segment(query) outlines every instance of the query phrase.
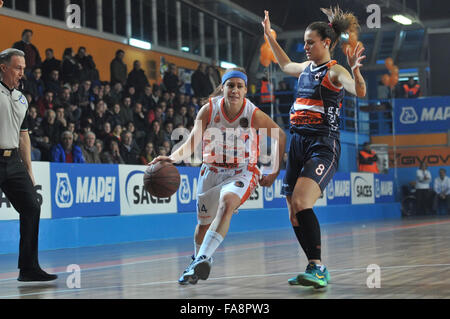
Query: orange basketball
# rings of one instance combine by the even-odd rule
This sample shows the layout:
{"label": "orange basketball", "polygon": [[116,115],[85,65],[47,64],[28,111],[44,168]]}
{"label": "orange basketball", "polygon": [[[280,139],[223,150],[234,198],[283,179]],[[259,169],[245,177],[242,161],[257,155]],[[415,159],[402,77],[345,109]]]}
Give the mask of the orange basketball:
{"label": "orange basketball", "polygon": [[180,183],[180,175],[176,167],[172,163],[165,161],[161,161],[147,167],[143,178],[144,188],[152,195],[159,198],[167,198],[171,196],[178,190]]}

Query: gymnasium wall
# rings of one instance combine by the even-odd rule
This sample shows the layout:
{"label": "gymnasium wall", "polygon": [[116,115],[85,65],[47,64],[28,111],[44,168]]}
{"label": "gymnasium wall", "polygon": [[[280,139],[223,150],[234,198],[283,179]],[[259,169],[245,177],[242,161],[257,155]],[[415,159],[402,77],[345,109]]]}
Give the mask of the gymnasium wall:
{"label": "gymnasium wall", "polygon": [[[173,63],[180,67],[193,70],[197,68],[199,62],[158,52],[139,49],[118,41],[124,41],[124,38],[117,37],[117,41],[109,40],[102,38],[71,31],[70,29],[63,29],[7,16],[0,14],[0,29],[4,30],[0,39],[0,46],[2,50],[10,47],[16,42],[21,40],[21,34],[24,29],[29,29],[33,30],[33,34],[32,43],[36,46],[40,53],[42,60],[45,60],[45,49],[52,48],[57,59],[61,60],[64,49],[68,47],[72,47],[75,54],[80,46],[86,47],[88,54],[92,55],[100,75],[101,81],[110,81],[110,63],[115,56],[115,52],[120,48],[126,52],[124,60],[128,67],[128,73],[132,70],[134,60],[140,60],[143,68],[151,83],[159,82],[161,78],[160,69],[161,56],[165,59],[167,63]],[[148,76],[154,74],[153,78]]]}
{"label": "gymnasium wall", "polygon": [[386,144],[389,148],[389,166],[392,174],[397,175],[399,187],[405,185],[416,179],[416,172],[421,163],[426,163],[432,175],[433,179],[438,177],[438,172],[441,167],[447,169],[447,175],[450,175],[450,97],[439,97],[437,98],[401,99],[394,100],[395,113],[394,124],[397,134],[384,136],[371,136],[371,144]]}

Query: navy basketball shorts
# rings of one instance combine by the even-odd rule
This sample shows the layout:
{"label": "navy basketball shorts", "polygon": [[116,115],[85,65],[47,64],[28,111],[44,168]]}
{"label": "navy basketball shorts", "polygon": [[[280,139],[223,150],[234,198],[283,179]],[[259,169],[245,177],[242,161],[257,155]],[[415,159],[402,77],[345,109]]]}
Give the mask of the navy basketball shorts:
{"label": "navy basketball shorts", "polygon": [[322,136],[309,136],[301,135],[297,133],[293,133],[290,144],[286,169],[286,173],[283,182],[281,193],[287,196],[292,195],[298,178],[305,177],[312,179],[318,184],[322,192],[333,177],[338,168],[338,164],[341,150],[340,143],[338,139]]}

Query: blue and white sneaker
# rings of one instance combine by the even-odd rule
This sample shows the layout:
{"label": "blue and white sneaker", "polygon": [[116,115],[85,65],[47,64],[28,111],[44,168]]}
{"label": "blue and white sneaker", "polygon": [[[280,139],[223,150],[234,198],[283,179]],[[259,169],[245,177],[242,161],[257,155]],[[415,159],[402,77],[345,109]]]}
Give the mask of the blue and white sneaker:
{"label": "blue and white sneaker", "polygon": [[179,279],[178,282],[181,285],[193,284],[194,286],[198,281],[199,279],[206,280],[209,276],[211,268],[212,261],[212,257],[208,259],[206,255],[202,255],[194,259],[192,255],[192,263],[188,266]]}
{"label": "blue and white sneaker", "polygon": [[288,282],[291,285],[312,286],[317,289],[324,288],[327,286],[330,280],[330,276],[328,271],[325,266],[319,266],[313,263],[309,263],[307,267],[305,272],[300,274],[297,276],[289,279]]}

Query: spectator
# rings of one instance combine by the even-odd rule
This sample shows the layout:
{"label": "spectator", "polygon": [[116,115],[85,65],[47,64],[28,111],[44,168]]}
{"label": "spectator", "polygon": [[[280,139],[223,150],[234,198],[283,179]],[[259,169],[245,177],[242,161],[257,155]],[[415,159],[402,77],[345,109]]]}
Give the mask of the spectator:
{"label": "spectator", "polygon": [[122,124],[121,115],[120,117],[121,108],[120,104],[116,103],[117,104],[114,104],[110,111],[111,115],[109,121],[111,122],[111,126],[113,129],[116,125],[120,125]]}
{"label": "spectator", "polygon": [[211,64],[207,67],[209,68],[208,72],[211,78],[212,76],[216,85],[216,87],[220,85],[221,83],[221,79],[222,77],[220,72],[218,68],[217,67],[217,61],[215,60],[213,60]]}
{"label": "spectator", "polygon": [[161,129],[161,122],[158,120],[154,120],[156,121],[153,121],[150,133],[148,135],[147,142],[152,142],[155,147],[156,148],[157,148],[162,145],[165,139],[164,131],[162,130]]}
{"label": "spectator", "polygon": [[100,157],[102,163],[113,164],[125,164],[125,162],[122,157],[120,153],[119,147],[119,143],[116,139],[111,139],[108,145],[108,149],[102,153],[101,153]]}
{"label": "spectator", "polygon": [[110,96],[113,103],[113,104],[118,103],[120,103],[123,99],[123,87],[121,83],[119,82],[118,82],[113,85],[113,90],[112,88]]}
{"label": "spectator", "polygon": [[275,101],[275,97],[273,94],[272,86],[267,77],[265,76],[264,75],[260,81],[259,85],[260,101],[261,106],[267,106],[271,104],[271,103]]}
{"label": "spectator", "polygon": [[403,85],[404,97],[407,98],[417,98],[421,95],[420,86],[414,78],[415,77],[409,77],[409,78],[407,83]]}
{"label": "spectator", "polygon": [[72,48],[66,48],[64,51],[62,61],[62,74],[61,78],[64,84],[66,83],[70,83],[72,81],[80,82],[80,74],[82,67],[75,59],[73,55],[73,51]]}
{"label": "spectator", "polygon": [[37,48],[31,43],[33,34],[33,31],[29,29],[25,29],[22,33],[22,40],[14,43],[13,48],[23,51],[25,54],[25,61],[26,65],[25,72],[28,78],[29,74],[30,76],[31,71],[34,67],[38,66],[40,67],[42,62],[40,54]]}
{"label": "spectator", "polygon": [[47,110],[49,110],[53,109],[53,103],[54,93],[50,91],[46,91],[44,94],[44,96],[39,99],[37,103],[39,115],[43,118]]}
{"label": "spectator", "polygon": [[96,140],[96,136],[94,132],[88,132],[85,137],[83,146],[81,148],[83,156],[84,160],[85,158],[85,163],[90,163],[99,164],[101,163],[99,151],[95,145]]}
{"label": "spectator", "polygon": [[[446,171],[443,167],[439,171],[439,177],[436,178],[434,182],[434,191],[433,206],[433,210],[437,212],[439,215],[442,210],[446,214],[450,214],[450,178],[446,175]],[[444,206],[441,211],[440,206]]]}
{"label": "spectator", "polygon": [[120,148],[120,153],[126,165],[127,164],[139,164],[139,161],[140,151],[136,143],[133,139],[132,133],[125,130],[122,134],[121,139]]}
{"label": "spectator", "polygon": [[93,118],[93,132],[98,135],[103,129],[106,122],[109,122],[111,116],[109,112],[107,112],[107,109],[106,104],[103,100],[99,100],[97,104],[96,103],[95,112]]}
{"label": "spectator", "polygon": [[144,91],[145,86],[149,85],[149,83],[144,71],[141,67],[141,62],[137,60],[133,62],[133,69],[129,74],[127,80],[127,86],[134,86],[137,94],[139,97]]}
{"label": "spectator", "polygon": [[131,103],[131,98],[129,97],[124,97],[122,102],[123,102],[120,108],[120,112],[119,114],[120,120],[122,124],[125,124],[129,122],[133,121],[133,111]]}
{"label": "spectator", "polygon": [[50,78],[45,82],[45,86],[48,91],[52,91],[53,92],[55,96],[58,96],[60,94],[61,88],[61,82],[59,76],[59,71],[57,70],[52,70],[50,74]]}
{"label": "spectator", "polygon": [[80,47],[79,47],[78,51],[74,58],[81,67],[80,72],[80,79],[81,81],[88,80],[92,82],[100,80],[99,79],[98,71],[96,69],[96,65],[94,61],[92,56],[86,53],[86,48],[82,46]]}
{"label": "spectator", "polygon": [[42,153],[40,150],[40,140],[43,134],[42,130],[40,127],[42,120],[38,115],[37,108],[34,106],[30,106],[27,117],[28,129],[30,137],[32,161],[40,161]]}
{"label": "spectator", "polygon": [[91,115],[94,109],[93,104],[93,96],[91,96],[91,81],[87,80],[86,80],[84,81],[83,81],[81,86],[79,90],[78,91],[78,96],[79,100],[78,104],[82,111],[82,116],[84,117],[86,116]]}
{"label": "spectator", "polygon": [[155,107],[158,103],[162,96],[162,92],[160,87],[156,85],[154,85],[152,91],[153,91],[152,96],[153,102],[154,102],[153,104]]}
{"label": "spectator", "polygon": [[173,124],[175,117],[175,112],[173,107],[168,107],[170,108],[167,108],[165,113],[164,120],[166,122],[172,122]]}
{"label": "spectator", "polygon": [[164,75],[163,78],[163,82],[167,92],[172,93],[179,93],[179,89],[183,84],[183,82],[179,79],[178,74],[177,68],[175,64],[170,64],[169,69]]}
{"label": "spectator", "polygon": [[52,148],[52,162],[69,163],[85,163],[83,156],[82,151],[79,146],[73,145],[73,134],[68,131],[64,131],[61,136],[61,142]]}
{"label": "spectator", "polygon": [[209,65],[206,72],[212,87],[213,91],[217,89],[217,87],[219,87],[221,83],[221,79],[220,74],[216,68],[215,70],[215,67],[211,65]]}
{"label": "spectator", "polygon": [[55,108],[56,118],[56,122],[58,126],[59,124],[59,129],[60,131],[64,131],[67,130],[67,122],[65,114],[65,110],[64,107],[60,106],[59,106]]}
{"label": "spectator", "polygon": [[153,159],[157,157],[157,155],[154,149],[154,146],[152,142],[148,142],[145,146],[144,150],[143,151],[140,156],[140,161],[142,165],[148,165],[151,161],[152,163]]}
{"label": "spectator", "polygon": [[127,81],[127,66],[123,61],[124,55],[125,57],[125,53],[124,51],[120,49],[116,51],[115,58],[111,61],[110,65],[111,81],[111,85],[115,85],[117,83],[121,83],[122,86],[125,86]]}
{"label": "spectator", "polygon": [[416,187],[417,208],[417,214],[429,214],[430,206],[430,184],[432,179],[430,171],[427,168],[427,164],[423,161],[416,173],[416,182],[415,189]]}
{"label": "spectator", "polygon": [[358,158],[359,166],[358,168],[360,172],[366,172],[379,173],[377,162],[378,158],[375,152],[376,151],[371,150],[370,145],[370,143],[366,142],[363,145],[363,150],[360,151],[359,154]]}
{"label": "spectator", "polygon": [[113,128],[112,134],[112,138],[118,141],[119,142],[121,141],[122,133],[123,132],[122,125],[118,124],[114,125],[116,126],[112,126]]}
{"label": "spectator", "polygon": [[[79,100],[80,102],[79,95],[80,92],[79,87],[80,87],[79,82],[75,81],[71,81],[69,87],[70,85],[71,90],[70,101],[71,104],[79,106]],[[68,83],[64,84],[67,85],[67,84]]]}
{"label": "spectator", "polygon": [[109,122],[105,122],[101,131],[99,132],[97,141],[98,140],[102,140],[106,146],[107,145],[108,145],[111,138],[113,138],[111,123]]}
{"label": "spectator", "polygon": [[156,120],[162,123],[165,121],[165,117],[163,111],[163,109],[160,105],[164,102],[160,102],[160,104],[154,109],[156,110],[150,110],[147,115],[148,122],[150,126],[155,120]]}
{"label": "spectator", "polygon": [[42,77],[44,81],[49,80],[51,71],[56,70],[60,72],[61,75],[61,67],[62,65],[60,60],[58,60],[54,57],[54,53],[53,49],[49,48],[45,50],[46,59],[43,61],[42,66]]}
{"label": "spectator", "polygon": [[173,121],[175,126],[181,124],[185,127],[187,127],[189,122],[189,119],[187,113],[187,107],[185,106],[181,106],[179,110],[174,116],[174,121]]}
{"label": "spectator", "polygon": [[125,96],[130,97],[131,99],[131,104],[133,105],[138,101],[139,97],[136,93],[136,90],[134,86],[132,85],[131,85],[127,87],[127,92],[126,90]]}
{"label": "spectator", "polygon": [[133,117],[133,121],[135,128],[135,138],[140,148],[142,148],[144,143],[145,143],[146,132],[148,131],[149,126],[147,126],[148,123],[146,117],[144,113],[143,108],[141,103],[136,103],[134,107]]}
{"label": "spectator", "polygon": [[103,93],[103,99],[109,108],[110,107],[114,104],[114,99],[112,95],[111,85],[107,82],[105,82],[103,88],[104,86]]}
{"label": "spectator", "polygon": [[166,121],[164,125],[164,129],[163,134],[164,132],[164,139],[165,141],[169,141],[171,144],[171,146],[173,146],[172,135],[174,126],[172,121]]}
{"label": "spectator", "polygon": [[199,63],[197,70],[192,74],[191,79],[191,86],[193,90],[194,94],[194,96],[198,97],[200,99],[206,98],[207,97],[213,92],[214,88],[210,80],[209,76],[210,75],[206,73],[206,64],[203,63]]}
{"label": "spectator", "polygon": [[144,91],[141,95],[139,99],[139,102],[142,103],[143,108],[144,112],[148,113],[147,112],[155,107],[157,103],[153,98],[153,90],[151,85],[147,85],[144,89]]}
{"label": "spectator", "polygon": [[71,99],[71,95],[70,88],[68,87],[64,87],[61,92],[58,103],[65,108],[66,119],[71,122],[77,123],[81,120],[82,112],[80,108],[75,104],[72,104]]}
{"label": "spectator", "polygon": [[38,102],[39,98],[43,96],[45,91],[45,85],[43,80],[42,79],[42,72],[40,67],[35,67],[32,72],[30,76],[28,78],[24,83],[24,90],[25,92],[29,92],[32,96],[32,101],[34,102]]}
{"label": "spectator", "polygon": [[96,147],[99,154],[99,157],[100,155],[103,151],[104,147],[104,144],[102,140],[98,139],[96,139],[95,142],[95,147]]}

